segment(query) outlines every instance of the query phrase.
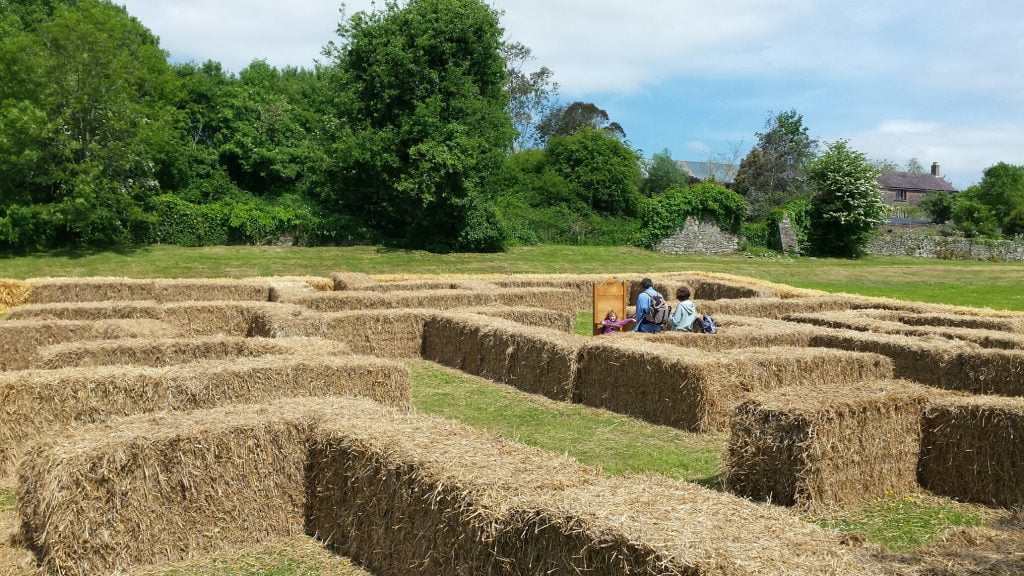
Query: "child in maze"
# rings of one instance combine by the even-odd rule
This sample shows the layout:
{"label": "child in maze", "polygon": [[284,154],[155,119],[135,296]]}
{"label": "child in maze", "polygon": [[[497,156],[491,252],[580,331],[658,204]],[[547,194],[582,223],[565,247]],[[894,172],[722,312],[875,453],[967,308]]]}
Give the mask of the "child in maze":
{"label": "child in maze", "polygon": [[627,325],[635,321],[633,318],[627,318],[623,320],[619,320],[615,310],[610,310],[602,321],[601,335],[605,335],[613,333],[620,330]]}

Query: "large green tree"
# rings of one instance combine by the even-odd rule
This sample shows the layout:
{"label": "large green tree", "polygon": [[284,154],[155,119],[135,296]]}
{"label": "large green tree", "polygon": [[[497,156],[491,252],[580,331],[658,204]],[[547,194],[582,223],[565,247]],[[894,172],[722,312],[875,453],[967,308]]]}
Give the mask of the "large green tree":
{"label": "large green tree", "polygon": [[645,196],[650,197],[660,194],[673,187],[684,188],[689,180],[688,175],[672,157],[670,151],[666,148],[662,152],[654,154],[652,158],[646,163],[646,176],[643,183],[642,190]]}
{"label": "large green tree", "polygon": [[760,218],[768,214],[771,210],[808,193],[805,173],[808,165],[816,155],[817,141],[811,138],[807,128],[803,123],[803,116],[792,109],[769,117],[765,124],[764,131],[757,134],[758,142],[741,163],[735,179],[735,190],[750,202],[753,218]]}
{"label": "large green tree", "polygon": [[808,184],[813,193],[811,200],[809,241],[814,252],[825,256],[855,257],[860,256],[871,237],[885,220],[887,209],[877,182],[878,171],[869,163],[863,154],[849,147],[846,141],[840,140],[828,145],[827,150],[807,167]]}
{"label": "large green tree", "polygon": [[506,64],[501,54],[502,32],[496,12],[481,0],[411,0],[403,7],[388,1],[382,10],[356,13],[338,29],[343,42],[331,50],[338,70],[332,77],[337,126],[334,130],[332,181],[337,184],[329,198],[338,209],[359,213],[368,225],[390,238],[424,246],[493,249],[501,244],[500,225],[478,197],[511,149],[515,133],[507,109]]}
{"label": "large green tree", "polygon": [[572,103],[551,106],[538,124],[536,130],[542,142],[547,142],[551,137],[562,136],[568,136],[585,129],[592,129],[601,130],[620,139],[625,138],[625,132],[620,124],[611,120],[607,111],[590,102],[577,101]]}
{"label": "large green tree", "polygon": [[0,13],[0,244],[21,247],[88,244],[99,245],[127,242],[137,237],[148,222],[143,210],[144,200],[181,179],[179,115],[174,105],[179,95],[179,84],[155,36],[120,7],[105,0],[80,0],[76,2],[12,3]]}
{"label": "large green tree", "polygon": [[549,140],[546,151],[551,168],[568,183],[570,191],[579,201],[604,215],[630,216],[636,213],[640,196],[639,189],[642,178],[639,159],[636,153],[617,138],[602,130],[586,127],[568,136],[558,136]]}

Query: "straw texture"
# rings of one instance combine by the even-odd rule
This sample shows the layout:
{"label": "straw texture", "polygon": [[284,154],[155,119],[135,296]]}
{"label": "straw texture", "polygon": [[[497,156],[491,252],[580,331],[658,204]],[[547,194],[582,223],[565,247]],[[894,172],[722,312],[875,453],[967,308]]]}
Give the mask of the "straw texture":
{"label": "straw texture", "polygon": [[178,335],[177,330],[162,322],[154,320],[103,320],[94,322],[53,320],[11,320],[0,322],[0,371],[25,369],[29,367],[37,351],[41,347],[69,342],[125,338],[156,337],[170,337]]}
{"label": "straw texture", "polygon": [[7,317],[11,320],[99,320],[122,319],[146,319],[159,320],[162,316],[162,307],[155,301],[140,301],[89,302],[79,303],[32,304],[11,309]]}
{"label": "straw texture", "polygon": [[31,280],[32,290],[28,301],[37,304],[56,303],[93,302],[117,300],[153,300],[162,302],[215,300],[220,301],[242,300],[255,301],[267,301],[269,297],[269,283],[265,280],[202,279],[166,279],[150,280],[123,278],[47,278]]}
{"label": "straw texture", "polygon": [[548,328],[562,332],[572,333],[576,319],[576,314],[556,311],[544,308],[528,307],[493,306],[458,309],[457,312],[500,318],[533,327]]}
{"label": "straw texture", "polygon": [[362,290],[371,287],[377,283],[371,276],[363,273],[343,272],[335,272],[330,275],[333,285],[333,290],[337,291],[350,290]]}
{"label": "straw texture", "polygon": [[546,308],[557,312],[574,313],[586,303],[575,299],[571,291],[559,289],[541,288],[520,288],[516,289],[499,289],[487,291],[476,291],[459,289],[381,292],[373,291],[344,291],[302,295],[288,301],[321,312],[336,312],[358,310],[385,310],[397,308],[423,308],[439,310],[495,305],[518,307],[522,306]]}
{"label": "straw texture", "polygon": [[513,386],[527,392],[541,394],[556,400],[571,401],[577,396],[575,390],[578,352],[585,339],[577,336],[540,328],[526,328],[511,321],[464,314],[437,315],[428,318],[424,328],[422,356],[426,359],[476,375]]}
{"label": "straw texture", "polygon": [[849,505],[866,499],[912,492],[917,488],[917,468],[921,445],[921,412],[928,400],[936,398],[937,392],[907,381],[874,381],[842,385],[829,382],[816,385],[786,388],[761,393],[736,408],[732,421],[723,479],[728,490],[748,498],[817,510]]}
{"label": "straw texture", "polygon": [[343,312],[322,314],[321,320],[326,338],[343,343],[348,346],[356,353],[391,358],[419,358],[422,346],[424,322],[434,311],[419,309],[386,309]]}
{"label": "straw texture", "polygon": [[581,353],[577,387],[579,401],[584,404],[638,417],[651,422],[699,432],[726,429],[733,407],[744,399],[749,392],[825,381],[844,383],[891,376],[892,365],[885,357],[836,350],[807,348],[775,348],[768,350],[749,349],[711,353],[624,338],[611,338],[585,345]]}
{"label": "straw texture", "polygon": [[157,366],[166,366],[206,360],[294,354],[327,357],[350,354],[350,349],[342,343],[313,338],[280,338],[193,337],[164,339],[140,338],[65,343],[39,348],[29,367],[45,369],[114,365]]}
{"label": "straw texture", "polygon": [[0,314],[9,309],[26,303],[31,288],[29,284],[23,281],[0,278]]}
{"label": "straw texture", "polygon": [[214,360],[160,368],[115,366],[54,370],[31,370],[0,374],[0,477],[6,476],[28,442],[34,439],[54,436],[77,424],[103,422],[117,417],[153,411],[181,411],[239,403],[257,403],[273,399],[300,396],[358,395],[402,409],[408,409],[410,402],[410,378],[405,366],[383,360],[360,356],[340,357],[265,356],[256,358]]}
{"label": "straw texture", "polygon": [[833,328],[920,337],[937,336],[953,340],[960,340],[974,343],[986,348],[1007,349],[1024,349],[1024,335],[996,330],[960,327],[955,329],[935,326],[912,326],[896,321],[873,317],[870,312],[862,310],[813,314],[801,314],[785,315],[784,320]]}
{"label": "straw texture", "polygon": [[932,491],[958,499],[990,505],[1017,508],[1024,507],[1024,445],[1021,441],[1024,436],[1024,398],[963,397],[948,399],[930,406],[925,413],[919,476],[922,485]]}

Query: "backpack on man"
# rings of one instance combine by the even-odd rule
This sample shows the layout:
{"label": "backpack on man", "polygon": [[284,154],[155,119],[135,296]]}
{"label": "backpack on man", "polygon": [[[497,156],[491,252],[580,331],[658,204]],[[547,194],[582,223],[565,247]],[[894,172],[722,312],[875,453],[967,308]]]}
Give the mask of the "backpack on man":
{"label": "backpack on man", "polygon": [[664,298],[659,295],[649,296],[651,300],[651,305],[646,311],[643,320],[645,322],[661,326],[664,326],[668,321],[671,310]]}

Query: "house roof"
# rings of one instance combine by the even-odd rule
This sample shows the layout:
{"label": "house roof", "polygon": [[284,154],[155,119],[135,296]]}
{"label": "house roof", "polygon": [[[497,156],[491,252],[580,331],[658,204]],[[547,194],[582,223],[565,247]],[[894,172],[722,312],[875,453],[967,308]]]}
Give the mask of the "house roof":
{"label": "house roof", "polygon": [[734,183],[735,177],[739,166],[731,164],[707,162],[685,161],[679,161],[680,166],[692,177],[703,181],[708,179],[713,178],[721,184],[728,185]]}
{"label": "house roof", "polygon": [[943,178],[927,173],[889,172],[883,172],[877,179],[878,185],[885,189],[894,190],[900,189],[904,190],[935,191],[956,192],[957,190],[948,182]]}

